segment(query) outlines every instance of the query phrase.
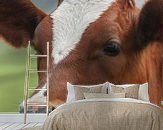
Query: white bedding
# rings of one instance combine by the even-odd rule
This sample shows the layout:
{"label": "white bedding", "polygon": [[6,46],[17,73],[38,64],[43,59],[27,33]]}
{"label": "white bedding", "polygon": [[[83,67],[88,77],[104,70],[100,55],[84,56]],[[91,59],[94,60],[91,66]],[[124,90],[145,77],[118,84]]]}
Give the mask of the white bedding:
{"label": "white bedding", "polygon": [[72,102],[63,104],[58,107],[58,108],[63,107],[66,105],[69,105],[77,103],[88,102],[118,102],[131,103],[146,104],[154,106],[160,108],[158,109],[163,109],[158,106],[149,102],[144,101],[131,98],[92,98],[94,99],[89,99],[79,100]]}
{"label": "white bedding", "polygon": [[43,130],[109,130],[107,129],[114,130],[163,130],[163,110],[157,106],[150,103],[139,100],[127,98],[119,98],[115,99],[111,98],[103,98],[101,99],[93,99],[81,100],[70,103],[67,103],[62,105],[52,112],[48,118],[47,119],[43,127]]}

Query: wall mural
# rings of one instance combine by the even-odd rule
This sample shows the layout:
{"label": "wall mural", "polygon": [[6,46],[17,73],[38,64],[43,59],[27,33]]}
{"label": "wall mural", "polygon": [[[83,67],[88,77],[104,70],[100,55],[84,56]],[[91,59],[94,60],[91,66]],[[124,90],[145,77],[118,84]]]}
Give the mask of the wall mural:
{"label": "wall mural", "polygon": [[[59,105],[65,102],[67,97],[67,82],[74,84],[88,85],[99,84],[103,83],[107,81],[116,84],[142,84],[148,82],[149,84],[149,97],[151,102],[160,106],[163,99],[163,59],[162,55],[163,49],[163,39],[162,22],[163,18],[161,14],[163,14],[163,9],[157,10],[163,2],[151,1],[146,4],[142,8],[139,2],[134,2],[134,0],[117,0],[119,1],[111,0],[96,0],[92,1],[84,0],[66,0],[60,4],[56,11],[48,15],[34,6],[31,1],[23,1],[11,0],[13,1],[0,2],[0,13],[1,11],[0,18],[4,18],[0,22],[0,34],[11,46],[18,48],[27,47],[29,40],[32,41],[32,45],[38,54],[46,55],[46,42],[50,40],[50,103],[53,107]],[[34,92],[32,97],[29,98],[29,101],[38,102],[41,98],[41,102],[45,102],[46,91],[39,92]],[[38,83],[37,88],[43,88],[46,84],[46,75],[42,73],[38,73]],[[46,69],[46,60],[38,57],[37,62],[38,69],[42,70]],[[22,104],[20,106],[20,112],[24,110]],[[15,2],[14,6],[10,6]]]}

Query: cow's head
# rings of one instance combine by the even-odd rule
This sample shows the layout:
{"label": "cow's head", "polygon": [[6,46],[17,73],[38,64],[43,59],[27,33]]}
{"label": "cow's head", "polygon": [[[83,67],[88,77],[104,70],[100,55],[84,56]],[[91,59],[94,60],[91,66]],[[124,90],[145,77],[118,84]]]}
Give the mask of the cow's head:
{"label": "cow's head", "polygon": [[[140,83],[149,82],[150,86],[150,97],[152,102],[159,104],[161,99],[163,99],[162,90],[163,92],[162,77],[162,42],[163,30],[162,32],[163,24],[163,2],[160,0],[151,0],[144,6],[142,10],[137,6],[137,2],[133,0],[65,0],[54,13],[44,18],[41,23],[37,26],[33,40],[33,45],[39,54],[46,54],[46,42],[51,40],[50,57],[50,101],[52,105],[63,103],[66,99],[67,93],[66,83],[70,82],[74,84],[98,84],[107,81],[117,84],[130,83]],[[38,69],[45,69],[47,60],[39,58],[38,61]],[[44,86],[46,76],[43,74],[39,74],[40,87]],[[42,96],[47,94],[39,92]]]}

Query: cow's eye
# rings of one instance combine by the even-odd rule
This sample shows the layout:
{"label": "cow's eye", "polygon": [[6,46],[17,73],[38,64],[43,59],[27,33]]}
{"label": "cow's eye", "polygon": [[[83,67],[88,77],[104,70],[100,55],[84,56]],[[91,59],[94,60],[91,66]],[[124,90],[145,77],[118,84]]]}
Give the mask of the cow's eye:
{"label": "cow's eye", "polygon": [[106,43],[103,49],[103,53],[106,55],[111,56],[117,56],[120,52],[120,44],[116,42],[108,42],[110,43]]}

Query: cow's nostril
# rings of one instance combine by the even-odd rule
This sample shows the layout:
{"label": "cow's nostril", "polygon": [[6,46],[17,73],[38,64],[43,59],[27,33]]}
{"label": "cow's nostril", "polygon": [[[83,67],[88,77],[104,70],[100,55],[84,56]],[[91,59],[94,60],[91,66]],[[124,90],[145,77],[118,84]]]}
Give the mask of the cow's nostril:
{"label": "cow's nostril", "polygon": [[23,102],[19,105],[18,112],[20,113],[24,113],[24,102]]}
{"label": "cow's nostril", "polygon": [[24,107],[21,107],[20,105],[19,109],[19,113],[24,113]]}

